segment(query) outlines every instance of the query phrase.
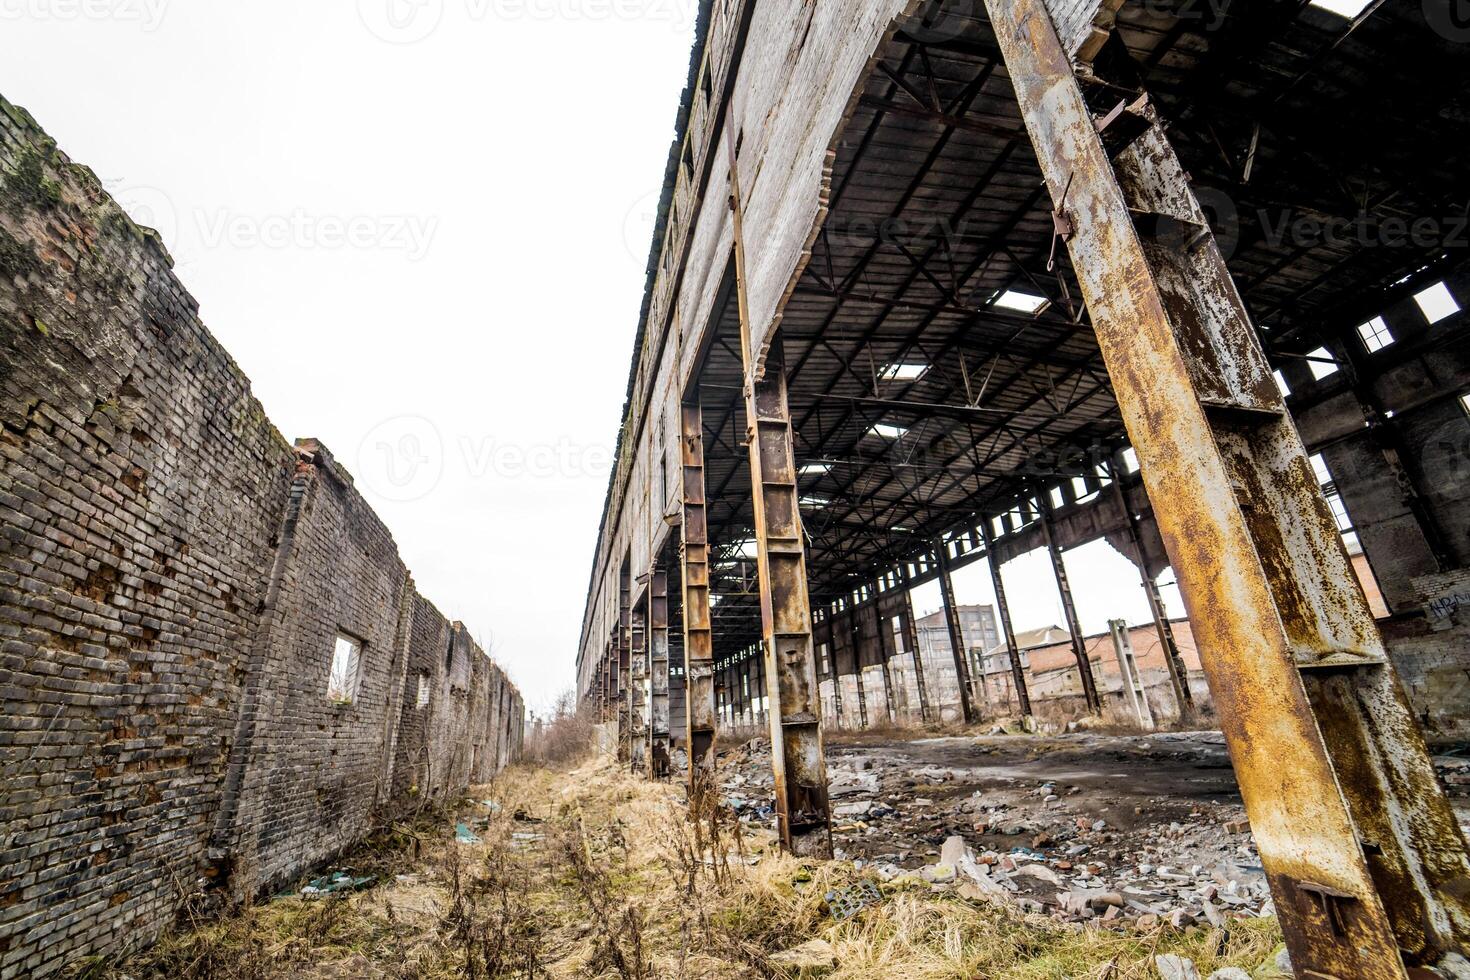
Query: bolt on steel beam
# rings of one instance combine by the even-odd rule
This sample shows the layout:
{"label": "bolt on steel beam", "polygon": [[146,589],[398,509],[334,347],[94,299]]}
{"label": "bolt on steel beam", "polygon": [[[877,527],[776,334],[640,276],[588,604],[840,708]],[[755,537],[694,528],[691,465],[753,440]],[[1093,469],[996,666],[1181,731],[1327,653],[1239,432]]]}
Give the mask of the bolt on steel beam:
{"label": "bolt on steel beam", "polygon": [[738,156],[733,135],[727,128],[736,284],[739,314],[750,471],[757,551],[775,800],[782,846],[798,856],[831,857],[832,847],[828,784],[821,733],[820,691],[817,680],[802,523],[799,509],[793,431],[787,395],[784,358],[779,337],[769,347],[763,377],[759,378],[751,343]]}
{"label": "bolt on steel beam", "polygon": [[935,543],[944,614],[956,672],[962,715],[965,724],[972,724],[980,720],[975,707],[971,679],[962,626],[953,586],[946,543],[940,538]]}
{"label": "bolt on steel beam", "polygon": [[692,799],[697,780],[708,778],[716,734],[709,572],[709,553],[704,471],[704,448],[701,404],[696,401],[681,406],[681,549],[683,596],[683,624],[685,659],[686,714],[685,718]]}
{"label": "bolt on steel beam", "polygon": [[[1074,71],[1042,0],[985,0],[1049,191],[1164,541],[1190,611],[1196,638],[1281,924],[1299,976],[1401,980],[1428,967],[1464,976],[1470,929],[1470,860],[1404,693],[1350,566],[1335,525],[1227,267],[1172,147],[1152,111],[1142,134],[1114,154],[1105,148]],[[1141,231],[1133,215],[1151,215]]]}
{"label": "bolt on steel beam", "polygon": [[667,588],[667,571],[655,566],[650,575],[649,592],[649,655],[650,709],[648,775],[654,779],[667,779],[670,767],[669,670],[669,614]]}

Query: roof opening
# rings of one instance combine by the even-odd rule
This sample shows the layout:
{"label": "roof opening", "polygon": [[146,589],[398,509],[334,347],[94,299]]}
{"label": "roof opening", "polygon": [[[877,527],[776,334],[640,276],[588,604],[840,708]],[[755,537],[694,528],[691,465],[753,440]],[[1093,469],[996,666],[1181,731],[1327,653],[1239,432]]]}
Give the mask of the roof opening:
{"label": "roof opening", "polygon": [[904,436],[909,431],[906,427],[885,423],[876,423],[865,433],[887,439],[896,440]]}
{"label": "roof opening", "polygon": [[1047,306],[1049,301],[1044,297],[1034,295],[1014,290],[1006,289],[993,298],[993,305],[1026,313],[1037,313]]}
{"label": "roof opening", "polygon": [[1310,5],[1323,9],[1348,19],[1356,18],[1369,4],[1372,0],[1310,0]]}
{"label": "roof opening", "polygon": [[887,381],[911,381],[916,380],[923,376],[929,368],[928,364],[920,362],[893,362],[885,366],[880,373],[880,379]]}
{"label": "roof opening", "polygon": [[1290,395],[1290,388],[1284,376],[1280,370],[1273,370],[1273,376],[1280,391],[1283,397]]}

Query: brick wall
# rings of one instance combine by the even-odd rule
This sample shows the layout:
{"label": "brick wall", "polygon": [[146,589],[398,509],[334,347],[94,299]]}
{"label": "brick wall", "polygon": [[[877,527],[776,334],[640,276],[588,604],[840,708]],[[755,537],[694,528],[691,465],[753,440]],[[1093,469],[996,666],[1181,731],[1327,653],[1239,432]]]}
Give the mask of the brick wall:
{"label": "brick wall", "polygon": [[[270,425],[241,371],[203,325],[155,235],[129,221],[88,170],[69,161],[25,112],[0,99],[0,701],[0,978],[45,975],[82,956],[149,941],[175,918],[182,894],[202,888],[239,898],[289,879],[359,839],[378,813],[413,801],[404,760],[419,760],[435,771],[439,795],[488,777],[520,750],[521,701],[513,686],[456,623],[455,665],[431,670],[431,704],[417,708],[420,613],[434,608],[418,596],[390,535],[325,448],[310,440],[292,446]],[[352,703],[336,704],[325,695],[337,634],[351,637],[361,649]]]}

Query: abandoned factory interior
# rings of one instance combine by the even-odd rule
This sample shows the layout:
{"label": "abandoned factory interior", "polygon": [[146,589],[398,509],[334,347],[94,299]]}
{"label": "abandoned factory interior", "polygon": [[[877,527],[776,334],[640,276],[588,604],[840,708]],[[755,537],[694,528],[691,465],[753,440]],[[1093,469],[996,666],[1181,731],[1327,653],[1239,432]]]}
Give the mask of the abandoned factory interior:
{"label": "abandoned factory interior", "polygon": [[[0,100],[0,978],[41,977],[899,977],[1397,980],[1470,977],[1470,25],[1461,0],[686,0],[684,29],[637,36],[679,6],[635,0],[601,18],[583,5],[528,0],[530,12],[365,4],[316,48],[327,61],[297,79],[320,105],[244,115],[268,153],[218,163],[222,187],[306,172],[289,142],[318,123],[355,147],[365,169],[312,174],[311,193],[381,195],[390,223],[350,217],[339,241],[298,208],[280,245],[170,200],[145,216],[108,174],[74,161],[26,107]],[[527,475],[502,451],[567,436],[606,447],[604,466]],[[95,109],[60,117],[90,153],[118,137]],[[262,403],[297,425],[322,420],[321,438],[285,439]],[[213,35],[228,52],[265,42],[244,22]],[[189,289],[194,276],[223,313],[217,340]],[[290,291],[325,267],[341,300]],[[393,209],[417,196],[443,210],[422,225]],[[170,246],[215,228],[216,243],[175,262]],[[606,242],[632,238],[622,272]],[[358,71],[361,92],[324,80]]]}

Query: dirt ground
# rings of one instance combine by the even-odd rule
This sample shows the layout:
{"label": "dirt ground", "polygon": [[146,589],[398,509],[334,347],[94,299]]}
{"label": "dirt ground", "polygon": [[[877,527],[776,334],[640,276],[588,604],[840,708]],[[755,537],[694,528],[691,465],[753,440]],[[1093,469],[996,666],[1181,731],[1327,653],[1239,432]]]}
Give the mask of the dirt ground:
{"label": "dirt ground", "polygon": [[[185,913],[176,932],[128,957],[81,965],[78,972],[94,980],[520,977],[695,978],[1088,978],[1158,978],[1161,955],[1188,957],[1203,977],[1230,966],[1252,978],[1279,977],[1277,925],[1255,889],[1248,834],[1220,835],[1220,818],[1239,813],[1220,746],[1207,737],[1130,739],[1084,736],[1027,738],[846,738],[829,745],[836,804],[870,811],[837,820],[835,861],[799,861],[777,851],[767,809],[769,772],[760,741],[725,749],[714,792],[690,802],[682,782],[659,784],[629,775],[605,756],[558,768],[516,767],[449,806],[390,824],[368,844],[278,895],[212,920]],[[1217,917],[1169,914],[1197,900],[1207,858],[1212,872],[1229,865],[1239,884],[1215,883]],[[1187,881],[1155,875],[1123,894],[1125,869],[1166,850]],[[334,869],[368,880],[361,889],[310,896],[300,886]],[[1181,835],[1154,840],[1172,825],[1208,827],[1219,845]]]}

